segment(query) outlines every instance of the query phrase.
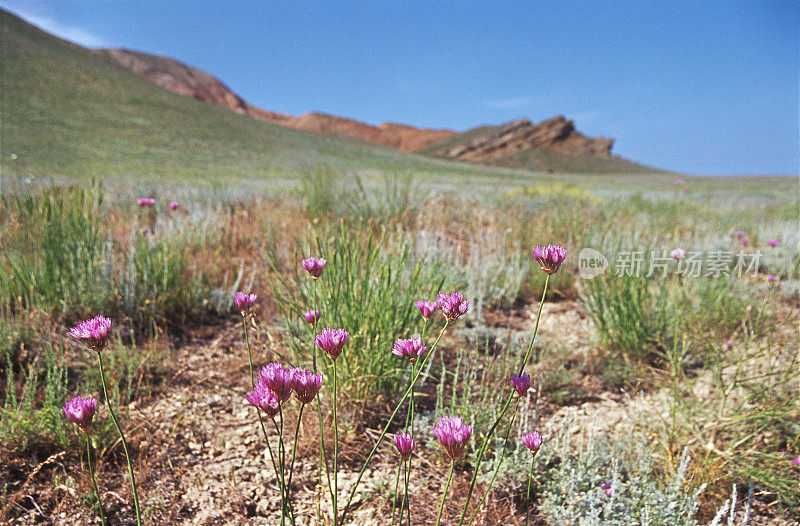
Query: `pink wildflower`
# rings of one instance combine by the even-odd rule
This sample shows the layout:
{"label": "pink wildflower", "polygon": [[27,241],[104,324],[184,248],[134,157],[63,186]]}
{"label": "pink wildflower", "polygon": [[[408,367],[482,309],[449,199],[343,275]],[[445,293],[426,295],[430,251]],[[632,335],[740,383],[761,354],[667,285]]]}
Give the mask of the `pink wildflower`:
{"label": "pink wildflower", "polygon": [[241,313],[243,315],[250,311],[255,302],[257,298],[257,294],[248,294],[241,292],[236,292],[234,295],[234,302],[237,308]]}
{"label": "pink wildflower", "polygon": [[434,312],[439,309],[439,305],[434,301],[428,301],[420,300],[413,303],[419,310],[425,322],[427,323]]}
{"label": "pink wildflower", "polygon": [[411,456],[412,453],[415,446],[415,441],[409,433],[399,433],[395,435],[394,440],[395,445],[402,458],[403,461],[407,461]]}
{"label": "pink wildflower", "polygon": [[92,421],[96,411],[96,400],[91,397],[81,398],[83,397],[74,397],[65,403],[63,410],[70,421],[78,425],[79,428],[86,433],[90,432],[92,425]]}
{"label": "pink wildflower", "polygon": [[274,417],[280,410],[280,402],[277,396],[262,383],[258,382],[255,387],[254,390],[245,397],[248,402],[253,406],[261,410],[270,417]]}
{"label": "pink wildflower", "polygon": [[613,489],[611,484],[607,482],[605,482],[600,485],[601,490],[603,490],[606,495],[610,497],[613,495]]}
{"label": "pink wildflower", "polygon": [[436,437],[445,449],[448,456],[454,460],[464,455],[467,444],[472,434],[472,426],[465,425],[462,418],[459,416],[448,417],[444,415],[434,426],[433,430]]}
{"label": "pink wildflower", "polygon": [[261,368],[258,374],[260,382],[276,396],[281,403],[289,399],[292,393],[293,383],[293,377],[292,372],[279,363],[271,363]]}
{"label": "pink wildflower", "polygon": [[176,210],[179,206],[179,204],[175,201],[170,201],[168,205],[171,210]]}
{"label": "pink wildflower", "polygon": [[143,197],[145,198],[141,198],[137,199],[137,204],[142,207],[150,207],[154,205],[155,203],[155,199],[151,198]]}
{"label": "pink wildflower", "polygon": [[313,329],[320,318],[320,314],[318,310],[308,310],[303,313],[304,319],[310,324]]}
{"label": "pink wildflower", "polygon": [[408,339],[397,339],[394,344],[392,353],[400,357],[407,358],[412,364],[416,361],[418,357],[424,354],[427,349],[426,345],[423,345],[420,336]]}
{"label": "pink wildflower", "polygon": [[530,387],[531,383],[530,376],[524,371],[521,375],[511,374],[511,383],[517,395],[521,397],[525,395]]}
{"label": "pink wildflower", "polygon": [[778,246],[779,246],[780,243],[778,239],[772,239],[767,242],[767,243],[769,246],[774,248]]}
{"label": "pink wildflower", "polygon": [[313,279],[317,279],[322,275],[326,262],[326,258],[319,258],[309,257],[301,261],[301,264]]}
{"label": "pink wildflower", "polygon": [[84,341],[89,347],[98,352],[102,351],[106,347],[109,335],[111,324],[111,320],[100,315],[80,323],[69,331],[71,335],[77,339]]}
{"label": "pink wildflower", "polygon": [[680,248],[675,248],[670,252],[670,256],[676,261],[679,261],[686,257],[686,252],[684,249]]}
{"label": "pink wildflower", "polygon": [[544,247],[536,245],[533,249],[533,256],[535,260],[539,262],[542,270],[549,274],[553,274],[557,272],[566,257],[567,251],[562,246],[548,245]]}
{"label": "pink wildflower", "polygon": [[468,311],[468,302],[464,300],[463,296],[459,293],[450,293],[452,294],[439,293],[437,296],[437,303],[443,314],[448,321],[452,321],[455,320]]}
{"label": "pink wildflower", "polygon": [[345,343],[349,340],[349,333],[343,329],[331,329],[327,327],[323,329],[321,334],[316,335],[314,342],[316,345],[327,353],[331,359],[335,361],[341,354]]}
{"label": "pink wildflower", "polygon": [[291,376],[292,386],[296,396],[301,403],[306,404],[311,403],[321,389],[323,382],[323,374],[315,374],[300,367],[291,369]]}
{"label": "pink wildflower", "polygon": [[541,447],[543,443],[543,439],[541,435],[538,431],[534,431],[523,435],[522,439],[525,446],[535,455]]}

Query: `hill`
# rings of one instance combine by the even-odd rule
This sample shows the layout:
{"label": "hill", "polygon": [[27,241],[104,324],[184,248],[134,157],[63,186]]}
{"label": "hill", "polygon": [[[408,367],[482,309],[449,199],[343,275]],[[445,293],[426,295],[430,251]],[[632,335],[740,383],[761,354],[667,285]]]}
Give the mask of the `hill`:
{"label": "hill", "polygon": [[573,122],[562,116],[557,116],[536,124],[527,119],[520,119],[498,126],[481,126],[447,138],[424,149],[419,152],[437,157],[547,172],[594,173],[600,172],[617,173],[637,173],[658,171],[611,154],[613,139],[587,137],[576,130]]}
{"label": "hill", "polygon": [[311,133],[270,123],[168,91],[92,51],[50,35],[10,13],[0,10],[0,166],[1,175],[78,180],[100,177],[108,181],[119,179],[148,182],[179,181],[214,184],[279,177],[296,178],[297,172],[307,166],[322,164],[334,169],[372,174],[412,171],[423,178],[430,174],[475,178],[480,176],[497,177],[503,173],[404,153],[379,145],[337,135]]}
{"label": "hill", "polygon": [[385,123],[375,126],[359,121],[318,112],[308,113],[298,117],[262,109],[251,105],[233,92],[217,78],[203,71],[170,58],[139,52],[121,49],[98,49],[97,53],[133,72],[168,90],[262,120],[289,127],[319,133],[334,133],[388,146],[402,151],[414,152],[456,133],[450,130],[423,129],[401,124]]}

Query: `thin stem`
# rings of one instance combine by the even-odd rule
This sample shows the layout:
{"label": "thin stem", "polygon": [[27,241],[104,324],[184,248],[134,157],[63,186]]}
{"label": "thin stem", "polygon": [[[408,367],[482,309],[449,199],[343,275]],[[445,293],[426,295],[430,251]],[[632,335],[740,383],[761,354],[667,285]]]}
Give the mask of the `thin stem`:
{"label": "thin stem", "polygon": [[[404,505],[406,506],[408,522],[408,526],[411,526],[410,502],[408,495],[408,490],[410,474],[411,466],[411,459],[410,457],[406,464],[405,478],[404,485]],[[401,516],[402,514],[402,506],[401,508]]]}
{"label": "thin stem", "polygon": [[[394,491],[392,495],[391,518],[391,525],[393,526],[394,524],[397,494],[398,493],[400,476],[403,461],[401,457],[398,463],[398,468],[397,468],[395,484]],[[400,510],[400,519],[402,523],[402,507]]]}
{"label": "thin stem", "polygon": [[333,364],[333,409],[334,431],[334,447],[333,470],[333,522],[334,526],[337,526],[338,522],[338,511],[337,507],[338,487],[338,444],[339,440],[338,433],[337,402],[337,373],[336,362],[334,359]]}
{"label": "thin stem", "polygon": [[276,425],[276,429],[278,432],[278,459],[281,475],[280,479],[281,489],[281,524],[284,524],[286,513],[286,504],[285,453],[283,438],[284,423],[283,418],[283,403],[281,402],[279,406],[279,415],[280,429]]}
{"label": "thin stem", "polygon": [[86,434],[87,446],[87,456],[88,468],[95,491],[97,497],[99,512],[101,518],[101,522],[103,526],[107,525],[106,524],[102,506],[100,493],[98,487],[95,476],[92,466],[91,457],[92,455],[90,443],[90,437],[88,433]]}
{"label": "thin stem", "polygon": [[[498,425],[505,414],[514,396],[514,391],[512,390],[501,412],[496,419],[484,439],[476,461],[474,472],[470,482],[470,486],[467,495],[459,522],[459,526],[463,525],[479,471],[479,469],[489,441]],[[517,374],[522,374],[534,344],[538,331],[540,319],[550,278],[550,274],[548,274],[546,279],[540,304],[535,322],[534,331],[526,352],[521,363]]]}
{"label": "thin stem", "polygon": [[299,431],[300,426],[304,409],[306,404],[301,404],[296,428],[295,433],[290,466],[289,473],[289,481],[287,487],[287,495],[290,494],[291,490],[294,468]]}
{"label": "thin stem", "polygon": [[245,340],[248,353],[250,373],[251,379],[251,388],[254,388],[254,370],[252,357],[251,348],[248,335],[247,324],[247,319],[244,311],[242,314]]}
{"label": "thin stem", "polygon": [[411,385],[406,391],[398,403],[383,429],[360,471],[343,510],[342,520],[343,522],[356,491],[359,483],[370,461],[376,452],[382,441],[385,435],[403,403],[410,394],[428,359],[432,354],[450,322],[447,320],[436,340],[427,354],[420,364],[419,368],[412,378]]}
{"label": "thin stem", "polygon": [[132,463],[124,434],[114,412],[111,401],[108,394],[103,365],[101,352],[97,352],[102,385],[104,394],[112,421],[120,435],[123,448],[126,458],[129,474],[131,479],[131,483],[134,501],[135,512],[138,526],[142,525],[138,495]]}
{"label": "thin stem", "polygon": [[[507,451],[505,446],[500,453],[500,458],[486,490],[483,494],[471,516],[467,524],[471,526],[477,514],[487,497],[490,490],[494,483],[498,474]],[[513,413],[505,434],[505,442],[507,445],[511,430],[516,417],[519,404],[515,404]]]}
{"label": "thin stem", "polygon": [[526,505],[525,526],[527,526],[529,518],[530,512],[530,503],[531,483],[533,478],[533,474],[535,462],[535,453],[532,455],[530,471],[527,484],[526,501]]}
{"label": "thin stem", "polygon": [[446,496],[451,482],[454,469],[454,460],[451,460],[451,464],[447,481],[441,501],[437,518],[436,526],[440,524],[445,502]]}

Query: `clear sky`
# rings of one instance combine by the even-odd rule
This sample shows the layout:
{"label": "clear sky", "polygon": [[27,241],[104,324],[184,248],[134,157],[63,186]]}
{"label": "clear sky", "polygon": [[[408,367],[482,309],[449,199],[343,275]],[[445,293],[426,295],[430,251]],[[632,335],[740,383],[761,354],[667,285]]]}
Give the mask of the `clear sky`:
{"label": "clear sky", "polygon": [[800,169],[800,1],[608,1],[410,2],[372,0],[364,2],[222,1],[175,2],[170,0],[125,2],[92,1],[0,0],[0,4],[52,33],[91,47],[122,47],[170,56],[212,73],[255,106],[296,115],[315,110],[376,123],[387,121],[462,131],[481,124],[497,124],[523,116],[538,121],[561,113],[574,120],[580,132],[616,138],[614,153],[652,166],[698,174],[797,174]]}

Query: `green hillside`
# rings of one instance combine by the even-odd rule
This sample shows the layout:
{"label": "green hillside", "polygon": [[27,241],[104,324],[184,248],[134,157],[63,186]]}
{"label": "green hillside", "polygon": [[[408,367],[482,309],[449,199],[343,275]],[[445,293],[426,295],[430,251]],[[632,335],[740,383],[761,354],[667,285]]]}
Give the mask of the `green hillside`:
{"label": "green hillside", "polygon": [[[613,173],[618,174],[669,173],[615,156],[607,157],[592,155],[567,155],[546,147],[537,147],[524,150],[493,160],[492,165],[528,170],[537,172],[584,173]],[[454,147],[468,142],[476,138],[490,133],[500,128],[499,126],[480,126],[450,137],[437,143],[431,145],[419,152],[433,157],[448,158],[444,152]]]}
{"label": "green hillside", "polygon": [[294,176],[303,166],[322,164],[337,169],[370,173],[409,170],[423,177],[427,174],[449,177],[503,176],[505,172],[402,153],[380,146],[345,138],[313,134],[269,124],[169,92],[97,56],[89,50],[49,35],[15,16],[0,10],[1,105],[0,156],[1,175],[81,180],[96,176],[108,180],[127,178],[145,181],[231,182],[240,179],[262,179],[277,176]]}

